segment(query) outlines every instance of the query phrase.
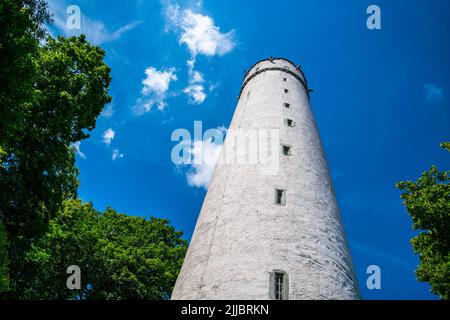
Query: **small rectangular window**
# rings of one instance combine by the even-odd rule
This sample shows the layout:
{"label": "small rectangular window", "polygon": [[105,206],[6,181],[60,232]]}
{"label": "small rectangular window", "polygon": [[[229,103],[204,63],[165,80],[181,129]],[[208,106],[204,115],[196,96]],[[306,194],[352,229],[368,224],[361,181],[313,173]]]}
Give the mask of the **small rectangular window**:
{"label": "small rectangular window", "polygon": [[286,191],[281,189],[276,189],[275,198],[275,203],[279,205],[285,205],[286,203]]}
{"label": "small rectangular window", "polygon": [[282,80],[286,82],[287,80],[287,78],[282,78],[284,79]]}
{"label": "small rectangular window", "polygon": [[291,119],[286,119],[286,123],[289,127],[293,127],[295,126],[295,122]]}
{"label": "small rectangular window", "polygon": [[284,291],[283,293],[284,285],[284,275],[285,274],[276,272],[275,275],[275,287],[274,285],[275,293],[275,300],[284,300]]}
{"label": "small rectangular window", "polygon": [[282,148],[283,155],[288,156],[292,155],[291,154],[291,147],[286,145],[283,145]]}
{"label": "small rectangular window", "polygon": [[290,92],[289,91],[289,90],[285,88],[284,91],[286,93]]}
{"label": "small rectangular window", "polygon": [[289,300],[289,279],[288,275],[285,271],[281,270],[273,270],[269,275],[269,299],[274,300]]}
{"label": "small rectangular window", "polygon": [[290,104],[288,103],[284,103],[284,105],[286,108],[290,108]]}

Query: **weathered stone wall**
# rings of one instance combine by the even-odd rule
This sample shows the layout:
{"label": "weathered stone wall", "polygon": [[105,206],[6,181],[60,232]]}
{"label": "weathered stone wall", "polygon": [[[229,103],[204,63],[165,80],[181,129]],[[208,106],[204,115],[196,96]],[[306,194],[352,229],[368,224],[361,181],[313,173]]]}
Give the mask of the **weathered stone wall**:
{"label": "weathered stone wall", "polygon": [[[289,299],[358,299],[359,295],[351,258],[346,242],[334,193],[319,135],[311,109],[304,76],[292,63],[284,59],[262,60],[254,65],[244,78],[244,86],[229,129],[279,129],[281,143],[292,146],[291,156],[279,155],[279,171],[272,174],[263,173],[257,165],[218,164],[216,168],[201,210],[189,249],[172,295],[172,299],[269,299],[272,288],[269,283],[270,273],[277,269],[286,272],[289,278]],[[275,204],[275,188],[286,189],[286,206]],[[295,127],[286,126],[286,117],[295,120]],[[290,103],[290,108],[285,108],[284,103]]]}

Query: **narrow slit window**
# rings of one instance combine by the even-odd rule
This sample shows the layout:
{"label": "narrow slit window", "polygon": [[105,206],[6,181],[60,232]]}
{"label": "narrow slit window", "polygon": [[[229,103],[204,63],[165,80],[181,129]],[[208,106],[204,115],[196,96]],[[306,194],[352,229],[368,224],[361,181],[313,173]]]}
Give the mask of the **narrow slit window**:
{"label": "narrow slit window", "polygon": [[295,122],[291,119],[286,119],[286,123],[289,127],[293,127],[295,126]]}
{"label": "narrow slit window", "polygon": [[292,155],[291,154],[291,147],[287,145],[282,145],[282,149],[283,155],[288,156]]}
{"label": "narrow slit window", "polygon": [[279,205],[285,205],[286,203],[286,191],[281,189],[276,189],[275,196],[275,203]]}
{"label": "narrow slit window", "polygon": [[275,300],[284,300],[284,274],[282,273],[276,272],[275,275],[275,282],[274,286],[275,292]]}
{"label": "narrow slit window", "polygon": [[290,104],[288,103],[284,103],[284,105],[286,108],[290,108]]}
{"label": "narrow slit window", "polygon": [[284,76],[283,81],[286,82],[287,80],[286,76],[285,78]]}
{"label": "narrow slit window", "polygon": [[285,93],[288,93],[289,91],[286,87],[284,90]]}

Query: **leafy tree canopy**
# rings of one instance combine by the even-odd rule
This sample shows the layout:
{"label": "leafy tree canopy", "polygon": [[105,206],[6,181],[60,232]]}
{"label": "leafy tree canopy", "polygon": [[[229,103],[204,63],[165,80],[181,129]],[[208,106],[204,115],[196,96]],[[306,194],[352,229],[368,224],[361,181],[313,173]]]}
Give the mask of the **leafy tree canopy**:
{"label": "leafy tree canopy", "polygon": [[[110,69],[104,62],[105,52],[100,48],[89,44],[84,36],[55,39],[45,34],[45,24],[52,22],[44,0],[1,0],[0,5],[0,291],[3,298],[36,299],[163,299],[169,297],[186,250],[186,243],[166,220],[129,217],[109,209],[102,213],[93,209],[92,205],[76,200],[78,183],[73,144],[88,137],[104,105],[111,101],[108,91],[111,80]],[[71,265],[78,265],[81,269],[82,289],[77,291],[67,290],[67,267]]]}
{"label": "leafy tree canopy", "polygon": [[[17,280],[22,269],[23,254],[47,229],[49,220],[53,218],[65,199],[75,198],[78,186],[77,171],[72,144],[88,137],[88,132],[95,127],[95,121],[105,104],[111,101],[108,91],[111,79],[110,69],[103,61],[105,53],[101,48],[89,45],[84,36],[54,39],[45,34],[44,24],[51,22],[44,0],[3,0],[0,4],[0,188],[0,222],[6,230],[8,249],[6,260],[9,267],[11,289],[16,290]],[[3,257],[5,248],[0,246]]]}
{"label": "leafy tree canopy", "polygon": [[[412,239],[411,243],[416,254],[419,254],[420,263],[416,272],[417,278],[421,281],[425,281],[429,282],[432,288],[432,292],[438,295],[443,299],[449,299],[450,295],[450,183],[450,171],[440,171],[433,165],[428,171],[424,172],[420,178],[415,182],[409,180],[397,183],[397,188],[403,191],[401,197],[406,208],[412,219],[414,230],[420,230],[420,234]],[[450,151],[450,143],[441,143],[441,147]]]}
{"label": "leafy tree canopy", "polygon": [[[83,203],[79,200],[68,200],[55,218],[50,221],[50,227],[47,233],[35,243],[25,257],[25,273],[21,280],[28,283],[20,298],[37,299],[69,299],[73,298],[92,299],[165,299],[169,297],[186,252],[187,242],[180,238],[182,233],[169,226],[167,220],[153,218],[147,219],[120,214],[110,208],[103,212],[96,211],[90,203]],[[81,270],[82,290],[68,290],[66,286],[67,275],[66,270],[69,265],[78,265]]]}
{"label": "leafy tree canopy", "polygon": [[6,232],[2,223],[0,223],[0,293],[5,291],[7,290],[9,285],[8,276],[9,272],[8,271],[8,259],[7,250],[8,246]]}

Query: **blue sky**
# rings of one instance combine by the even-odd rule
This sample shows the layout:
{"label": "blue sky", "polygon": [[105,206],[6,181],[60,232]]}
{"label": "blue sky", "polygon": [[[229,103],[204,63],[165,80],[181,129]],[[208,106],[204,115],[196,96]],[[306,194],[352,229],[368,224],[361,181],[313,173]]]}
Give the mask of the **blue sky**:
{"label": "blue sky", "polygon": [[[271,56],[285,57],[301,65],[314,92],[311,101],[327,156],[362,294],[365,299],[434,299],[427,284],[415,281],[414,270],[418,261],[408,241],[413,235],[410,218],[403,207],[394,184],[401,179],[415,179],[434,163],[444,170],[450,168],[450,157],[437,146],[442,141],[449,140],[450,105],[449,101],[450,79],[450,2],[444,0],[400,1],[326,0],[310,1],[143,1],[49,0],[56,21],[49,31],[54,35],[68,35],[86,33],[89,40],[105,49],[107,64],[112,67],[111,104],[107,106],[90,138],[78,144],[77,164],[80,170],[80,197],[101,209],[110,206],[123,213],[148,217],[152,215],[169,219],[177,229],[184,231],[186,240],[191,237],[212,170],[211,165],[177,166],[171,161],[171,152],[176,143],[170,140],[172,132],[178,128],[194,129],[194,121],[202,121],[203,129],[229,127],[244,72],[256,61]],[[372,264],[380,265],[382,274],[382,290],[366,289],[366,267]],[[368,30],[366,8],[375,3],[381,8],[381,30]],[[78,5],[81,10],[81,30],[69,30],[66,23],[68,5]],[[219,146],[213,144],[208,149],[213,156]]]}

